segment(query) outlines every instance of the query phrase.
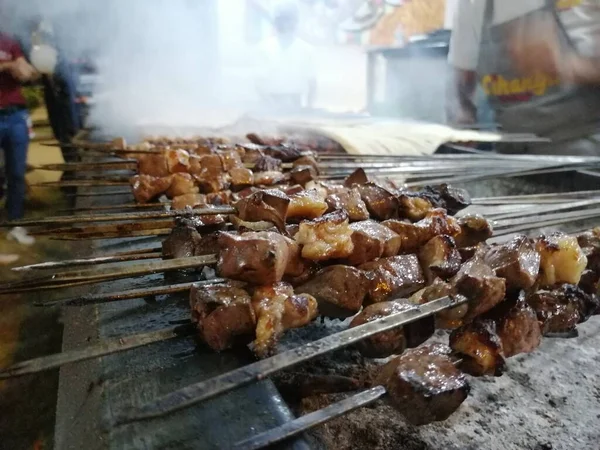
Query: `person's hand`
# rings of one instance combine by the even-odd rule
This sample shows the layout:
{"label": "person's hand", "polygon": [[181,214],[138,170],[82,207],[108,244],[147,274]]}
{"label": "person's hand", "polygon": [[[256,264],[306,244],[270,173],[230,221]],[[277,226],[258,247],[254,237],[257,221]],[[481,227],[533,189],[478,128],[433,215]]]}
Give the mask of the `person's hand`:
{"label": "person's hand", "polygon": [[559,38],[559,29],[553,16],[542,19],[538,19],[525,25],[521,24],[514,27],[510,33],[508,50],[515,68],[524,76],[531,76],[541,73],[551,77],[563,76],[565,63],[568,59],[562,50]]}

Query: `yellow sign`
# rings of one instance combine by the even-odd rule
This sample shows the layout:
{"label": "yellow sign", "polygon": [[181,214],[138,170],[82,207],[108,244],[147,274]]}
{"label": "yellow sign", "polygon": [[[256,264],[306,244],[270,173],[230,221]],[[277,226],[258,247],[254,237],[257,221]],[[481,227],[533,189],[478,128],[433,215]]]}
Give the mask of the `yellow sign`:
{"label": "yellow sign", "polygon": [[556,8],[559,10],[564,10],[573,8],[578,6],[582,4],[582,0],[556,0]]}
{"label": "yellow sign", "polygon": [[560,84],[560,80],[555,77],[551,77],[541,73],[531,77],[516,78],[508,79],[500,75],[485,75],[481,80],[481,85],[485,93],[489,96],[500,97],[529,95],[541,96],[545,94],[549,88]]}

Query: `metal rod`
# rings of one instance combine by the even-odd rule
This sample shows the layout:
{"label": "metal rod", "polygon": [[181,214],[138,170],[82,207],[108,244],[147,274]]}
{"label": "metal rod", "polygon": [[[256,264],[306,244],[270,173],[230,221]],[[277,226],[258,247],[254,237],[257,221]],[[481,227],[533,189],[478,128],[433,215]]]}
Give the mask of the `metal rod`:
{"label": "metal rod", "polygon": [[117,417],[117,423],[126,423],[134,421],[155,418],[183,409],[216,396],[256,381],[261,380],[276,372],[324,354],[350,345],[361,340],[382,332],[407,324],[436,313],[440,311],[466,303],[467,299],[452,299],[448,297],[444,297],[423,305],[416,305],[412,309],[343,331],[297,348],[276,355],[210,379],[186,387],[158,398],[153,401],[139,407],[134,407]]}
{"label": "metal rod", "polygon": [[157,203],[134,203],[117,205],[97,206],[87,207],[83,207],[64,209],[59,210],[56,212],[68,212],[72,213],[76,212],[79,213],[86,212],[103,211],[116,211],[126,209],[163,209],[171,203],[169,202],[161,202]]}
{"label": "metal rod", "polygon": [[284,440],[297,435],[318,425],[325,423],[356,409],[365,406],[374,402],[382,397],[386,394],[386,389],[382,386],[377,386],[359,393],[326,407],[295,419],[277,427],[245,440],[236,443],[233,448],[242,450],[255,450],[278,443]]}
{"label": "metal rod", "polygon": [[40,263],[17,267],[12,268],[13,271],[21,272],[37,270],[55,269],[60,268],[113,263],[161,258],[162,254],[159,252],[155,253],[146,253],[130,255],[112,256],[98,257],[87,259],[74,259],[61,261],[47,262]]}
{"label": "metal rod", "polygon": [[556,199],[557,201],[574,198],[587,197],[596,197],[600,198],[600,190],[588,190],[586,191],[563,192],[553,193],[534,194],[522,195],[488,197],[472,198],[471,201],[473,205],[483,205],[488,204],[492,205],[515,201],[515,202],[526,203],[532,200],[545,200],[552,201]]}
{"label": "metal rod", "polygon": [[89,240],[101,240],[123,238],[143,237],[160,236],[164,236],[168,235],[172,232],[172,228],[163,228],[159,229],[136,230],[125,233],[118,232],[114,233],[108,233],[100,235],[95,233],[82,233],[66,234],[58,236],[49,236],[49,239],[56,240],[72,241]]}
{"label": "metal rod", "polygon": [[194,331],[194,327],[190,324],[188,325],[180,325],[156,331],[126,336],[108,340],[82,350],[77,350],[51,355],[17,363],[0,371],[0,379],[6,379],[40,372],[57,368],[63,365],[83,361],[124,351],[175,338],[192,335]]}
{"label": "metal rod", "polygon": [[[558,205],[555,204],[550,206],[537,207],[529,208],[525,210],[504,213],[495,216],[494,219],[498,221],[522,217],[524,216],[529,217],[540,214],[551,213],[586,207],[600,204],[600,198],[588,200]],[[584,209],[580,212],[583,213],[591,210]]]}
{"label": "metal rod", "polygon": [[34,170],[57,171],[97,171],[120,170],[137,170],[137,160],[125,159],[125,160],[106,162],[91,163],[85,162],[74,162],[58,164],[45,164],[43,165],[31,166]]}

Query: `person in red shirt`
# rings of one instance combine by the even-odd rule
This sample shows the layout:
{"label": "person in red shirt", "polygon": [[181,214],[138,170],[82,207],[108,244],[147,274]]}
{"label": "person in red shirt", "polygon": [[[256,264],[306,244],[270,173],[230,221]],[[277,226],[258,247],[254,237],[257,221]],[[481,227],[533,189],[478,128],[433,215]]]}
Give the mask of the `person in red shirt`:
{"label": "person in red shirt", "polygon": [[4,153],[7,190],[6,207],[9,221],[22,218],[24,214],[25,184],[26,163],[29,140],[28,113],[26,107],[26,102],[22,92],[21,84],[33,80],[38,76],[36,71],[27,61],[24,56],[19,43],[8,35],[0,33],[0,146]]}

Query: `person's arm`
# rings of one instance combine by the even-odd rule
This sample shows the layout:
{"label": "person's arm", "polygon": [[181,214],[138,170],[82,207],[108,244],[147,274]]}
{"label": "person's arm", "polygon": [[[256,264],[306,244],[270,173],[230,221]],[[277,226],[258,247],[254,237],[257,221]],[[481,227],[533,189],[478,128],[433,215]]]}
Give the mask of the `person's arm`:
{"label": "person's arm", "polygon": [[13,77],[20,82],[23,83],[34,81],[39,78],[40,75],[31,64],[30,65],[22,55],[16,59],[12,64],[9,70]]}
{"label": "person's arm", "polygon": [[481,23],[482,17],[481,12],[476,11],[470,0],[462,0],[458,5],[454,19],[448,59],[449,65],[449,73],[447,78],[445,112],[447,122],[452,125],[474,125],[477,121],[477,109],[474,101],[477,82],[476,69],[478,63],[481,34]]}

